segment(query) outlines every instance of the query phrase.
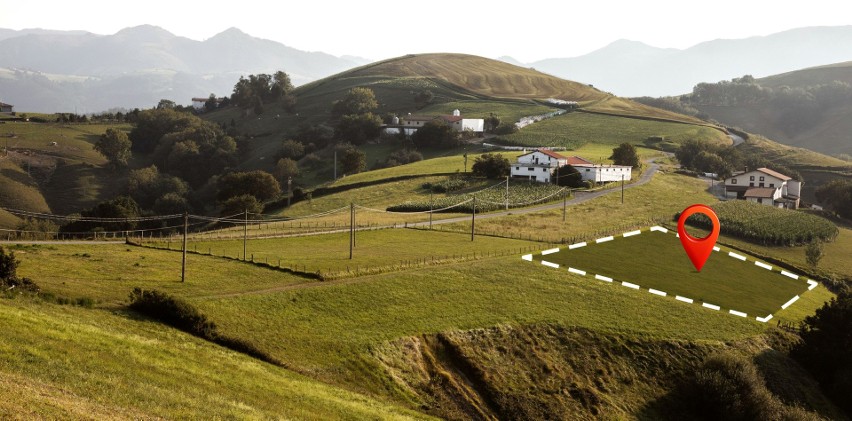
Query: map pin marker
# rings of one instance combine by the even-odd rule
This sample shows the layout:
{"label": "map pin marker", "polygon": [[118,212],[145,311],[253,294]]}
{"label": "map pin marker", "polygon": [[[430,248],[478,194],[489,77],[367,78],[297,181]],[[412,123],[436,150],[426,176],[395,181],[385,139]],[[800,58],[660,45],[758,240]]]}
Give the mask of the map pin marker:
{"label": "map pin marker", "polygon": [[[717,240],[720,230],[720,226],[718,218],[715,212],[708,206],[699,204],[695,204],[685,209],[681,214],[678,221],[678,232],[680,241],[688,256],[699,273],[712,252]],[[689,235],[685,228],[685,222],[687,218],[696,213],[701,213],[708,216],[713,226],[710,234],[704,238],[696,238]]]}

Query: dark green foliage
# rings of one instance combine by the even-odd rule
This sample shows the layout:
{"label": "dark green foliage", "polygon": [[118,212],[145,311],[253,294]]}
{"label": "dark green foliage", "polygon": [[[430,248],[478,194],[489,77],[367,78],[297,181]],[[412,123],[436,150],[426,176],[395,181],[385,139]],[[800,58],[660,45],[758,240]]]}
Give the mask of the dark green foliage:
{"label": "dark green foliage", "polygon": [[609,158],[613,160],[615,165],[630,166],[635,169],[641,166],[638,155],[635,148],[632,144],[625,142],[614,148],[612,154]]}
{"label": "dark green foliage", "polygon": [[334,135],[336,139],[358,145],[363,144],[378,137],[381,131],[381,118],[369,112],[361,114],[349,114],[342,116],[335,129]]}
{"label": "dark green foliage", "polygon": [[471,180],[468,178],[457,176],[451,176],[444,180],[436,183],[424,183],[422,187],[425,189],[430,190],[434,193],[446,193],[465,189],[471,185]]}
{"label": "dark green foliage", "polygon": [[251,75],[247,78],[241,76],[239,80],[234,87],[233,93],[230,99],[233,103],[242,108],[246,109],[253,108],[256,115],[263,113],[263,104],[275,101],[281,101],[287,111],[292,111],[296,102],[296,97],[292,94],[293,86],[288,75],[285,72],[279,71],[273,75],[265,74]]}
{"label": "dark green foliage", "polygon": [[153,165],[149,167],[130,171],[128,179],[128,190],[131,198],[135,200],[142,209],[152,209],[157,200],[167,195],[176,196],[184,198],[189,194],[190,189],[187,183],[181,179],[171,175],[160,173],[157,167]]}
{"label": "dark green foliage", "polygon": [[282,187],[287,181],[289,179],[297,177],[299,174],[299,168],[297,162],[292,159],[288,158],[280,158],[276,164],[275,172],[275,176],[281,181]]}
{"label": "dark green foliage", "polygon": [[264,208],[263,204],[258,201],[254,196],[246,194],[246,195],[235,196],[223,201],[221,215],[225,217],[231,217],[244,215],[246,211],[251,215],[258,215],[262,213]]}
{"label": "dark green foliage", "polygon": [[460,142],[459,137],[453,128],[442,120],[436,119],[425,124],[414,133],[411,138],[416,147],[421,148],[453,148],[459,146]]}
{"label": "dark green foliage", "polygon": [[300,159],[305,153],[305,147],[302,143],[291,139],[287,139],[282,142],[282,147],[279,156],[282,158],[287,158],[291,159],[296,160]]}
{"label": "dark green foliage", "polygon": [[518,132],[518,127],[514,123],[509,122],[505,123],[501,123],[493,129],[493,133],[499,135],[509,135]]}
{"label": "dark green foliage", "polygon": [[393,152],[389,155],[385,162],[377,166],[385,168],[397,166],[419,161],[423,160],[423,157],[421,153],[415,150],[409,149],[404,149]]}
{"label": "dark green foliage", "polygon": [[434,98],[434,94],[429,90],[423,90],[417,92],[414,96],[414,100],[417,108],[422,108],[431,103]]}
{"label": "dark green foliage", "polygon": [[357,115],[371,113],[378,107],[378,103],[372,89],[361,87],[356,87],[349,90],[346,96],[341,100],[334,103],[332,107],[332,114],[336,116],[353,115]]}
{"label": "dark green foliage", "polygon": [[17,275],[17,268],[20,262],[17,260],[13,251],[6,252],[5,248],[0,245],[0,287],[5,292],[12,288],[16,288],[20,290],[31,292],[39,292],[39,288],[30,278],[19,278]]}
{"label": "dark green foliage", "polygon": [[832,211],[843,218],[852,219],[852,180],[841,180],[833,180],[826,184],[820,187],[816,191],[816,197],[819,202],[823,204]]}
{"label": "dark green foliage", "polygon": [[811,242],[807,245],[805,250],[806,258],[807,263],[812,267],[815,268],[824,255],[824,246],[822,242],[817,240]]}
{"label": "dark green foliage", "polygon": [[112,128],[108,128],[105,133],[100,136],[94,147],[95,150],[103,155],[109,162],[111,167],[116,168],[121,168],[126,167],[131,155],[131,148],[132,144],[125,132]]}
{"label": "dark green foliage", "polygon": [[[802,212],[779,209],[751,202],[738,200],[719,203],[712,206],[720,221],[720,227],[723,234],[735,236],[759,244],[777,246],[790,246],[806,244],[815,241],[832,241],[837,235],[838,229],[832,222],[820,217]],[[700,227],[708,230],[712,228],[709,218],[702,214],[695,214],[687,219],[688,224]],[[679,214],[674,217],[677,220]]]}
{"label": "dark green foliage", "polygon": [[365,171],[367,163],[366,153],[357,149],[350,145],[343,147],[341,152],[338,152],[341,172],[346,175],[350,175]]}
{"label": "dark green foliage", "polygon": [[159,291],[134,288],[130,295],[130,309],[184,331],[203,338],[212,339],[216,337],[216,325],[189,303]]}
{"label": "dark green foliage", "polygon": [[166,193],[155,201],[152,209],[156,214],[163,215],[170,215],[188,212],[190,208],[188,200],[183,196],[177,193]]}
{"label": "dark green foliage", "polygon": [[799,408],[786,406],[767,389],[765,381],[753,363],[745,358],[731,354],[721,354],[712,356],[705,360],[692,379],[683,390],[683,405],[689,407],[691,418],[706,420],[800,420],[821,419],[815,414],[809,413]]}
{"label": "dark green foliage", "polygon": [[484,124],[486,132],[493,133],[498,126],[499,128],[501,121],[498,116],[492,114],[484,119]]}
{"label": "dark green foliage", "polygon": [[801,342],[791,351],[791,355],[803,366],[813,374],[829,397],[848,414],[852,414],[852,354],[852,292],[845,290],[825,304],[812,315],[806,318],[800,329]]}
{"label": "dark green foliage", "polygon": [[477,156],[475,159],[472,168],[472,173],[476,176],[485,177],[491,179],[499,179],[508,176],[510,172],[510,164],[508,159],[498,154],[493,154],[488,153]]}
{"label": "dark green foliage", "polygon": [[229,337],[219,333],[215,324],[191,304],[179,298],[173,297],[166,293],[155,290],[144,290],[138,287],[131,291],[129,308],[134,311],[173,327],[199,337],[216,343],[238,352],[241,352],[264,361],[280,365],[280,362],[267,354],[248,341],[242,339]]}
{"label": "dark green foliage", "polygon": [[[141,211],[137,203],[130,196],[120,196],[115,199],[103,202],[88,210],[81,212],[81,216],[93,218],[112,218],[131,219],[140,217]],[[65,232],[81,232],[102,230],[105,231],[115,231],[132,230],[137,227],[137,222],[132,221],[124,222],[75,221],[63,226],[61,230]]]}
{"label": "dark green foliage", "polygon": [[256,198],[260,203],[272,199],[281,193],[281,189],[279,183],[272,174],[264,171],[257,170],[249,172],[236,172],[227,174],[219,178],[217,184],[218,188],[218,192],[217,196],[220,201],[224,201],[236,196],[246,195],[250,195]]}
{"label": "dark green foliage", "polygon": [[192,116],[184,113],[180,113],[171,109],[153,109],[139,112],[136,116],[136,125],[130,133],[129,138],[132,143],[131,149],[136,152],[149,153],[153,151],[162,137],[166,134],[171,132],[180,130],[191,125]]}
{"label": "dark green foliage", "polygon": [[586,183],[577,169],[569,164],[559,167],[555,175],[556,184],[560,186],[575,188],[582,188],[586,187]]}

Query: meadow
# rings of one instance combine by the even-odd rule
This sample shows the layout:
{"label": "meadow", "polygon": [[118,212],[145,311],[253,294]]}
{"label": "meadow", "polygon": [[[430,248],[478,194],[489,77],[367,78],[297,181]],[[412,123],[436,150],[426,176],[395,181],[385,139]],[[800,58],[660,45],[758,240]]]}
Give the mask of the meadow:
{"label": "meadow", "polygon": [[650,288],[667,293],[673,304],[675,295],[692,299],[699,305],[705,303],[720,306],[723,313],[733,310],[745,313],[752,317],[765,317],[778,311],[788,300],[807,291],[808,285],[803,279],[795,280],[781,275],[777,269],[773,271],[756,266],[753,260],[742,262],[727,255],[728,249],[713,253],[700,272],[696,271],[684,252],[673,232],[665,233],[643,230],[641,234],[626,238],[616,236],[614,240],[598,243],[589,242],[587,246],[571,250],[563,248],[557,253],[545,255],[534,255],[535,259],[559,264],[564,272],[570,267],[588,272],[590,280],[596,274],[612,278],[616,285],[626,282],[638,285],[644,293]]}

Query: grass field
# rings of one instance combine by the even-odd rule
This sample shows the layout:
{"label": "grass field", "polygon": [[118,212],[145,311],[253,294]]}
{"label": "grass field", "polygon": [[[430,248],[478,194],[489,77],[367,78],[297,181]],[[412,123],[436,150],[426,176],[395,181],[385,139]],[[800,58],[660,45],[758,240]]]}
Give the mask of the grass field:
{"label": "grass field", "polygon": [[109,419],[199,418],[264,419],[282,417],[298,419],[425,419],[424,415],[392,406],[367,397],[326,385],[278,367],[263,363],[153,322],[138,319],[128,314],[43,303],[35,300],[20,299],[0,299],[0,322],[5,327],[0,342],[0,391],[4,397],[0,402],[0,417],[7,419]]}
{"label": "grass field", "polygon": [[458,109],[463,117],[474,118],[485,118],[493,114],[501,119],[501,123],[515,123],[523,117],[543,114],[551,112],[555,110],[554,108],[527,102],[501,101],[467,100],[469,101],[457,101],[447,102],[429,106],[421,110],[417,111],[417,114],[432,115],[438,115],[443,114],[450,115],[454,110]]}
{"label": "grass field", "polygon": [[696,304],[708,303],[722,307],[722,312],[726,313],[731,310],[747,313],[751,317],[765,317],[778,311],[788,300],[807,291],[809,285],[803,280],[795,280],[781,275],[777,269],[773,271],[758,267],[751,261],[743,262],[728,256],[726,248],[712,254],[700,272],[696,271],[684,252],[674,233],[643,231],[642,234],[627,238],[616,237],[612,240],[570,250],[562,249],[557,253],[544,256],[536,254],[534,258],[559,264],[565,272],[569,266],[587,272],[592,279],[596,273],[611,278],[617,283],[626,282],[639,285],[644,293],[650,288],[667,293],[673,305],[675,295],[694,299]]}
{"label": "grass field", "polygon": [[542,121],[531,125],[514,134],[501,137],[507,141],[517,145],[540,146],[557,146],[576,149],[590,143],[604,144],[616,146],[621,143],[641,144],[653,136],[660,136],[671,142],[679,143],[687,139],[702,139],[723,144],[730,144],[730,139],[720,131],[709,127],[690,124],[670,123],[627,118],[613,116],[574,112]]}

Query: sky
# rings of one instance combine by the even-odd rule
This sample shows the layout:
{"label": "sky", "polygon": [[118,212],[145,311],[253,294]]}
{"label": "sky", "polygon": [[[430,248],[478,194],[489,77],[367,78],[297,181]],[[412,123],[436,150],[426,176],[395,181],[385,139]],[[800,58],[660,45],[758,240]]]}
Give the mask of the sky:
{"label": "sky", "polygon": [[0,4],[0,28],[14,29],[35,28],[63,30],[81,30],[107,35],[128,27],[149,24],[161,27],[177,35],[202,41],[235,26],[252,36],[273,40],[301,50],[326,52],[337,56],[350,55],[376,60],[412,53],[443,52],[467,53],[492,58],[508,55],[526,64],[546,58],[574,57],[591,52],[619,39],[638,41],[657,47],[683,49],[705,41],[763,36],[797,27],[852,25],[852,5],[846,1],[828,0],[789,1],[785,0],[718,0],[703,2],[684,0],[509,1],[494,0],[362,1],[329,0],[289,1],[149,0],[131,3],[84,0],[39,0],[36,8],[31,2],[3,0]]}

